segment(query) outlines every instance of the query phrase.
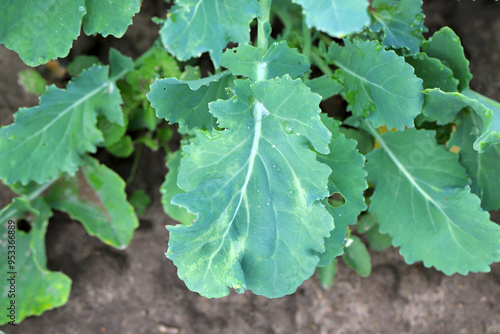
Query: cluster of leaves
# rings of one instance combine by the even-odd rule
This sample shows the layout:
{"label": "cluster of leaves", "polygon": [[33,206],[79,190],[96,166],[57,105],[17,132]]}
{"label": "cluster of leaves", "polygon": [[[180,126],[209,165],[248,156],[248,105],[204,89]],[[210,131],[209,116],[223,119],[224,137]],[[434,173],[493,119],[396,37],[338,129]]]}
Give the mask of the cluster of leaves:
{"label": "cluster of leaves", "polygon": [[[128,244],[138,221],[126,198],[122,179],[91,156],[99,146],[118,156],[130,156],[138,143],[156,149],[166,143],[172,132],[160,120],[175,124],[183,138],[180,151],[168,155],[168,173],[160,190],[165,211],[181,225],[167,227],[170,233],[167,257],[173,261],[188,288],[210,298],[228,295],[230,288],[276,298],[291,293],[318,269],[323,285],[331,285],[339,255],[362,276],[370,275],[371,265],[364,238],[375,251],[397,246],[408,264],[420,261],[447,274],[489,271],[491,263],[500,261],[500,227],[489,219],[488,211],[500,208],[498,176],[500,171],[500,104],[469,89],[471,74],[458,36],[446,26],[425,40],[421,0],[332,1],[244,0],[229,5],[223,0],[177,1],[164,21],[159,21],[161,46],[157,45],[134,62],[112,50],[109,67],[85,57],[74,65],[76,76],[64,90],[50,86],[41,97],[39,106],[17,111],[14,124],[0,129],[0,151],[7,159],[0,167],[0,178],[21,196],[0,212],[2,223],[13,217],[31,217],[32,231],[22,236],[27,248],[35,250],[23,268],[25,277],[48,275],[42,242],[51,208],[65,211],[83,224],[89,233],[120,249]],[[57,291],[24,312],[22,317],[65,303],[70,281],[62,273],[38,286],[39,291]],[[335,119],[320,110],[320,102],[338,94],[347,102],[347,114]],[[198,57],[208,51],[216,72],[201,79],[199,69],[179,62]],[[9,31],[0,31],[0,41],[11,47]],[[251,45],[250,28],[256,18],[257,39]],[[83,19],[84,32],[94,14],[90,11]],[[281,30],[271,35],[271,23],[280,22]],[[138,130],[145,134],[133,140],[128,132]],[[18,44],[18,53],[27,52],[26,44]],[[226,50],[229,41],[239,45]]]}

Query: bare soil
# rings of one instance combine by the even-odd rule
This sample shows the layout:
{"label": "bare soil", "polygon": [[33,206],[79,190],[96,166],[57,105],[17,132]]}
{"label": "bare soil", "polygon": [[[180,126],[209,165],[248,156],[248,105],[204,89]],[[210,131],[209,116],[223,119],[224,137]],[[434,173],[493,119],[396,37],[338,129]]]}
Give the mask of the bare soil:
{"label": "bare soil", "polygon": [[[382,252],[371,252],[375,270],[369,278],[361,278],[341,262],[333,289],[323,290],[315,276],[305,282],[294,295],[272,300],[247,292],[240,295],[233,293],[224,299],[210,300],[189,291],[176,275],[176,267],[165,258],[168,236],[165,225],[176,224],[163,213],[158,190],[166,172],[163,153],[144,151],[139,167],[139,171],[129,190],[145,189],[152,199],[152,203],[141,219],[141,225],[126,251],[117,251],[86,234],[82,226],[58,211],[50,222],[46,240],[49,269],[66,273],[73,281],[70,299],[65,306],[46,312],[42,316],[28,318],[16,327],[6,326],[0,328],[8,334],[52,334],[127,333],[133,334],[182,333],[218,334],[223,333],[489,333],[500,333],[500,264],[493,265],[490,273],[446,276],[436,270],[425,268],[421,264],[407,265],[396,249]],[[452,27],[462,39],[473,73],[472,88],[496,100],[500,98],[500,1],[426,1],[424,7],[429,34],[446,25]],[[157,35],[157,29],[149,17],[164,15],[166,6],[162,1],[144,1],[143,9],[123,39],[80,37],[70,57],[80,53],[94,53],[105,59],[110,45],[134,58],[149,47]],[[36,105],[37,99],[25,92],[17,83],[17,72],[25,67],[16,54],[0,46],[0,125],[11,124],[13,113],[20,107]],[[131,168],[131,160],[106,158],[105,162],[126,178]],[[5,206],[14,194],[0,183],[0,207]],[[495,212],[492,219],[500,223],[500,214]]]}

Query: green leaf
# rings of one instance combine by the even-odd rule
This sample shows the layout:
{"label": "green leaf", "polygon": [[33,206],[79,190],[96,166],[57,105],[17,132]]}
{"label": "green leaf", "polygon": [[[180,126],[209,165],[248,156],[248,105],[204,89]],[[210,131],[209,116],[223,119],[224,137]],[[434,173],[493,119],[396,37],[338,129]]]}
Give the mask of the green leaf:
{"label": "green leaf", "polygon": [[292,0],[303,7],[307,26],[324,32],[333,37],[341,38],[353,33],[363,30],[370,22],[370,18],[367,11],[369,4],[367,0],[352,0],[348,1],[338,0]]}
{"label": "green leaf", "polygon": [[322,286],[325,289],[330,289],[334,282],[334,278],[337,270],[337,261],[335,260],[323,267],[319,267],[317,272]]}
{"label": "green leaf", "polygon": [[401,132],[388,132],[382,136],[370,127],[372,133],[380,144],[381,148],[373,151],[367,156],[368,179],[374,182],[376,186],[369,210],[377,215],[380,232],[391,235],[393,246],[400,247],[400,252],[408,263],[422,260],[426,267],[432,266],[448,275],[455,273],[467,274],[468,272],[489,271],[489,264],[500,260],[500,226],[489,220],[489,214],[481,209],[479,198],[470,192],[468,176],[458,161],[458,155],[447,151],[441,146],[436,144],[435,131],[409,129]]}
{"label": "green leaf", "polygon": [[45,63],[51,59],[65,56],[69,53],[73,40],[79,36],[82,18],[85,13],[85,0],[66,0],[38,1],[3,1],[0,6],[0,41],[9,49],[16,51],[27,65],[34,66]]}
{"label": "green leaf", "polygon": [[232,81],[232,77],[228,71],[225,71],[199,80],[189,81],[184,81],[174,78],[160,79],[155,81],[147,97],[153,107],[156,111],[158,117],[166,119],[170,124],[175,123],[179,123],[179,127],[189,130],[194,129],[211,129],[215,124],[215,118],[208,111],[208,104],[218,99],[227,99],[227,94],[226,89]]}
{"label": "green leaf", "polygon": [[459,37],[448,27],[443,27],[432,36],[428,41],[424,41],[422,45],[422,51],[425,52],[428,56],[440,59],[441,61],[453,71],[454,75],[459,81],[458,89],[461,91],[467,88],[472,77],[469,68],[469,62],[466,58]]}
{"label": "green leaf", "polygon": [[118,38],[122,37],[125,33],[129,25],[132,25],[132,17],[140,11],[141,0],[85,0],[85,4],[87,13],[83,18],[83,26],[84,32],[88,35],[98,33],[106,37],[110,34]]}
{"label": "green leaf", "polygon": [[367,231],[367,237],[370,249],[377,251],[382,251],[392,246],[392,240],[390,236],[389,235],[380,233],[379,230],[378,225],[377,225]]}
{"label": "green leaf", "polygon": [[382,30],[386,33],[382,43],[387,46],[394,48],[407,48],[413,53],[417,53],[424,39],[422,32],[428,31],[423,24],[424,16],[422,13],[422,0],[402,0],[396,2],[392,0],[378,0],[373,2],[372,7],[376,10],[371,12],[374,20],[368,28],[373,32],[378,32]]}
{"label": "green leaf", "polygon": [[102,133],[96,128],[96,118],[98,113],[105,116],[109,121],[119,124],[123,124],[123,116],[120,106],[121,100],[119,92],[114,82],[108,79],[108,68],[104,66],[97,66],[86,71],[72,81],[65,90],[50,86],[40,100],[40,105],[32,108],[22,108],[14,115],[15,123],[0,129],[0,153],[10,159],[0,165],[0,176],[7,185],[18,181],[24,184],[33,181],[42,184],[57,177],[64,172],[71,174],[75,173],[82,161],[82,156],[87,152],[95,152],[97,144],[103,141]]}
{"label": "green leaf", "polygon": [[64,176],[51,187],[46,198],[48,203],[55,209],[67,212],[72,218],[81,222],[89,234],[98,238],[105,243],[119,249],[124,249],[129,243],[133,235],[134,230],[138,227],[138,220],[133,208],[127,201],[125,190],[125,182],[114,172],[104,165],[100,165],[94,158],[86,157],[83,165],[74,177]]}
{"label": "green leaf", "polygon": [[272,43],[264,55],[262,48],[258,48],[248,45],[240,45],[235,48],[226,50],[222,57],[221,65],[227,68],[235,75],[240,75],[245,76],[256,82],[257,78],[270,79],[287,74],[294,78],[299,76],[309,69],[309,65],[305,56],[300,54],[296,49],[290,49],[284,41]]}
{"label": "green leaf", "polygon": [[76,76],[80,75],[83,71],[90,68],[94,65],[99,65],[100,61],[98,57],[94,56],[83,55],[79,55],[68,65],[67,70],[68,74],[72,76]]}
{"label": "green leaf", "polygon": [[129,198],[129,203],[133,206],[136,213],[139,216],[144,214],[147,208],[151,202],[151,198],[147,194],[144,189],[139,189],[141,190],[134,191]]}
{"label": "green leaf", "polygon": [[472,104],[474,111],[481,117],[483,124],[481,134],[478,139],[474,143],[474,148],[480,152],[485,152],[490,147],[495,144],[500,144],[500,103],[491,99],[472,90],[466,89],[462,93],[471,99],[476,100],[487,109],[476,107],[475,103]]}
{"label": "green leaf", "polygon": [[339,67],[344,81],[345,96],[349,104],[348,107],[355,115],[368,117],[372,124],[377,127],[385,125],[389,128],[404,129],[405,126],[413,127],[415,117],[420,113],[423,102],[422,87],[422,80],[415,76],[413,68],[405,62],[403,57],[399,57],[394,51],[386,51],[377,41],[363,41],[344,39],[345,47],[341,47],[333,42],[328,53],[328,59]]}
{"label": "green leaf", "polygon": [[357,143],[357,149],[361,154],[365,155],[373,149],[375,143],[373,137],[367,132],[361,128],[357,129],[349,128],[340,128],[341,132],[344,134],[347,139],[354,139]]}
{"label": "green leaf", "polygon": [[184,208],[177,205],[171,204],[171,201],[174,196],[180,193],[184,193],[184,191],[177,186],[177,178],[179,171],[180,163],[182,155],[182,150],[177,151],[168,159],[167,164],[168,171],[165,180],[161,186],[160,191],[162,195],[161,201],[165,212],[174,220],[186,225],[191,225],[196,218],[196,215],[190,213]]}
{"label": "green leaf", "polygon": [[350,267],[354,269],[359,276],[364,277],[368,277],[371,273],[372,269],[371,258],[369,253],[366,247],[359,237],[355,236],[350,236],[350,237],[346,244],[345,251],[343,258],[344,262]]}
{"label": "green leaf", "polygon": [[323,266],[331,262],[333,258],[342,254],[344,240],[347,233],[347,226],[355,223],[360,212],[366,210],[363,193],[368,186],[365,180],[366,172],[363,168],[365,160],[364,156],[359,153],[356,148],[357,142],[351,139],[346,139],[339,129],[340,123],[330,118],[322,117],[323,122],[332,133],[332,139],[329,145],[330,153],[327,155],[318,155],[317,160],[327,165],[331,168],[332,172],[329,177],[328,186],[330,195],[339,194],[343,197],[345,203],[338,207],[334,207],[327,203],[324,203],[328,208],[334,219],[335,227],[330,237],[325,240],[326,252],[320,255],[320,261],[318,266]]}
{"label": "green leaf", "polygon": [[187,193],[175,195],[172,202],[199,216],[192,226],[168,226],[170,234],[168,256],[178,268],[178,274],[190,289],[208,297],[219,297],[229,294],[229,286],[240,292],[248,289],[268,297],[280,297],[294,292],[301,283],[312,275],[319,260],[315,253],[324,251],[324,238],[328,236],[333,227],[332,217],[318,200],[328,196],[327,182],[331,169],[316,160],[316,154],[308,147],[327,155],[330,134],[319,118],[320,96],[311,92],[299,79],[295,80],[286,75],[282,78],[260,81],[254,84],[247,80],[236,80],[235,85],[235,96],[227,101],[219,100],[210,104],[210,111],[217,118],[222,131],[213,130],[212,140],[198,133],[198,141],[186,147],[187,157],[182,160],[177,185]]}
{"label": "green leaf", "polygon": [[235,43],[248,44],[250,37],[250,23],[255,17],[260,15],[260,4],[255,0],[240,0],[236,2],[227,2],[223,0],[178,0],[169,12],[167,19],[160,31],[160,37],[165,48],[179,60],[184,61],[208,51],[215,67],[218,68],[221,60],[223,50],[230,41]]}
{"label": "green leaf", "polygon": [[458,89],[458,85],[459,81],[455,78],[452,70],[444,65],[439,59],[430,57],[424,53],[419,53],[414,55],[405,57],[405,61],[411,65],[415,70],[416,75],[423,80],[423,88],[426,89],[438,88],[447,92],[456,92]]}
{"label": "green leaf", "polygon": [[129,135],[126,135],[122,137],[117,141],[106,147],[107,150],[112,154],[117,157],[124,158],[128,157],[133,153],[134,149],[133,141]]}
{"label": "green leaf", "polygon": [[[0,255],[2,259],[0,263],[0,269],[4,275],[0,285],[1,296],[0,305],[4,313],[0,321],[0,326],[12,320],[18,323],[29,316],[39,315],[48,310],[64,305],[70,296],[71,279],[62,273],[49,271],[46,266],[45,241],[45,235],[49,218],[52,214],[50,208],[41,200],[36,200],[31,204],[21,198],[15,198],[13,202],[0,212],[0,217],[3,217],[0,226]],[[31,230],[27,233],[15,228],[17,220],[25,217],[25,212],[35,216],[31,223]],[[11,305],[11,300],[15,300],[16,318],[11,319],[5,315]],[[9,264],[7,258],[13,254],[8,252],[15,245],[15,256],[14,263]],[[15,289],[11,290],[11,283],[8,279],[15,275]],[[9,299],[11,293],[16,295]],[[15,271],[16,275],[8,274]],[[11,214],[6,212],[16,212]]]}
{"label": "green leaf", "polygon": [[18,73],[18,81],[24,88],[28,92],[38,96],[42,95],[45,92],[47,83],[45,79],[41,76],[39,72],[32,68],[28,68]]}
{"label": "green leaf", "polygon": [[459,115],[459,122],[456,131],[452,133],[448,146],[457,146],[460,148],[459,153],[461,163],[466,169],[472,180],[471,191],[481,198],[481,207],[487,211],[496,210],[500,209],[500,178],[496,176],[500,175],[500,145],[494,145],[484,153],[480,153],[473,149],[473,144],[479,136],[482,122],[478,115],[469,111],[465,111]]}
{"label": "green leaf", "polygon": [[336,80],[325,75],[312,79],[306,82],[306,84],[313,92],[318,94],[322,96],[322,100],[325,100],[331,97],[340,93],[343,89],[343,85]]}
{"label": "green leaf", "polygon": [[425,97],[425,101],[423,109],[423,114],[430,118],[444,124],[451,122],[463,108],[470,107],[481,117],[483,123],[480,136],[475,141],[473,147],[481,153],[485,152],[492,145],[500,143],[500,107],[499,103],[471,90],[467,89],[460,93],[449,93],[441,91],[438,89],[424,90]]}

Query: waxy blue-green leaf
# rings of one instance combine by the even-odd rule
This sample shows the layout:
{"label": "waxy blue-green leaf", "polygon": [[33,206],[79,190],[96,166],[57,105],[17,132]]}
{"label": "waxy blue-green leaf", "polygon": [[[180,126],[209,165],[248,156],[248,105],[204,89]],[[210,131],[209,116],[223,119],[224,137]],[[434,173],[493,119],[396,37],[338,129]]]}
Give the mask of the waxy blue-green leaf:
{"label": "waxy blue-green leaf", "polygon": [[[1,222],[0,227],[0,255],[2,259],[0,263],[0,269],[3,274],[0,286],[0,304],[3,314],[0,320],[0,326],[12,320],[17,324],[29,316],[39,315],[48,310],[64,305],[69,298],[71,283],[71,279],[62,273],[49,271],[46,264],[45,241],[45,235],[49,219],[52,214],[51,210],[42,200],[38,199],[31,203],[22,198],[15,198],[11,204],[0,211]],[[29,213],[31,228],[29,232],[20,231],[15,227],[18,221],[25,218],[25,213]],[[11,305],[11,300],[15,300],[15,319],[11,319],[5,315],[9,313],[8,309]],[[14,262],[8,263],[8,256],[15,254]],[[11,289],[11,276],[15,277],[14,283],[15,288]],[[15,239],[15,251],[11,248],[14,244]],[[9,297],[13,292],[15,296]],[[15,272],[15,275],[8,273]]]}
{"label": "waxy blue-green leaf", "polygon": [[451,122],[463,108],[470,107],[481,117],[483,124],[481,127],[481,134],[476,140],[473,147],[480,152],[485,152],[491,145],[500,143],[500,107],[499,103],[471,90],[467,89],[460,93],[455,92],[451,93],[444,92],[438,89],[427,89],[424,91],[425,97],[425,101],[423,109],[423,114],[430,118],[444,124]]}
{"label": "waxy blue-green leaf", "polygon": [[377,215],[380,232],[391,235],[393,246],[400,247],[400,252],[408,263],[422,261],[427,268],[432,266],[448,275],[455,273],[466,274],[470,272],[489,272],[491,263],[500,261],[500,226],[490,221],[488,212],[481,210],[480,199],[470,192],[468,176],[464,168],[458,161],[458,155],[447,151],[441,146],[436,144],[434,131],[410,129],[399,132],[388,132],[381,136],[370,126],[371,131],[381,146],[367,155],[368,179],[376,184],[369,210]]}
{"label": "waxy blue-green leaf", "polygon": [[424,39],[422,32],[428,31],[423,24],[424,16],[422,12],[422,0],[403,0],[399,1],[387,0],[377,0],[372,3],[372,7],[376,10],[371,12],[374,20],[369,27],[370,31],[377,32],[381,30],[385,31],[385,36],[382,42],[386,46],[394,48],[407,48],[413,53],[417,53]]}
{"label": "waxy blue-green leaf", "polygon": [[308,27],[312,27],[320,31],[326,32],[329,36],[341,38],[353,33],[363,30],[370,22],[370,18],[368,14],[368,0],[352,0],[348,1],[340,0],[294,0],[292,1],[302,6],[305,14],[306,23]]}
{"label": "waxy blue-green leaf", "polygon": [[405,62],[403,57],[398,56],[394,51],[386,51],[377,41],[364,41],[344,39],[345,48],[333,42],[328,53],[328,59],[339,68],[343,80],[345,97],[349,103],[348,107],[355,115],[367,117],[375,127],[384,126],[391,128],[402,129],[406,126],[413,127],[415,117],[420,113],[424,98],[422,92],[422,80],[415,76],[413,68]]}
{"label": "waxy blue-green leaf", "polygon": [[327,155],[318,155],[317,160],[331,167],[332,171],[329,177],[328,187],[330,195],[339,194],[344,198],[344,204],[338,207],[331,206],[328,202],[323,201],[334,218],[335,228],[332,232],[331,236],[325,240],[326,251],[320,255],[320,261],[317,266],[324,266],[331,262],[333,258],[342,254],[344,240],[347,233],[347,226],[355,223],[360,212],[366,210],[363,194],[365,190],[368,186],[365,180],[366,172],[363,168],[365,160],[364,156],[357,151],[356,146],[356,141],[351,139],[346,139],[340,130],[340,122],[334,120],[326,117],[322,117],[323,122],[332,133],[332,138],[329,145],[330,153]]}
{"label": "waxy blue-green leaf", "polygon": [[110,33],[120,38],[132,22],[132,18],[139,10],[140,0],[61,0],[45,1],[41,0],[23,1],[5,0],[0,5],[0,43],[5,44],[7,48],[16,51],[27,65],[34,66],[45,63],[54,58],[64,57],[68,54],[73,42],[79,36],[83,20],[83,28],[86,34],[102,33],[105,37]]}
{"label": "waxy blue-green leaf", "polygon": [[472,77],[469,68],[469,62],[466,58],[459,37],[448,27],[443,27],[432,36],[428,41],[424,41],[422,45],[422,51],[431,57],[439,59],[453,71],[454,75],[459,81],[458,89],[461,91],[467,88]]}
{"label": "waxy blue-green leaf", "polygon": [[295,80],[286,75],[282,78],[261,80],[254,84],[249,80],[236,80],[235,85],[235,96],[227,101],[219,100],[210,104],[210,110],[224,131],[214,131],[211,139],[199,133],[198,141],[184,148],[188,156],[181,161],[177,185],[187,193],[175,195],[172,202],[199,216],[192,226],[179,225],[170,227],[169,249],[167,255],[178,268],[178,276],[184,280],[189,289],[209,298],[228,295],[230,286],[240,292],[247,290],[269,297],[280,297],[294,292],[301,283],[312,275],[319,260],[315,254],[324,251],[324,240],[333,228],[333,220],[319,200],[328,196],[327,181],[331,171],[329,167],[318,162],[314,150],[327,155],[330,134],[320,120],[319,95],[313,93],[299,79]]}
{"label": "waxy blue-green leaf", "polygon": [[32,66],[40,65],[54,58],[67,56],[74,40],[79,35],[82,19],[85,13],[85,0],[21,1],[7,0],[0,3],[0,41],[9,49],[16,51],[27,65]]}
{"label": "waxy blue-green leaf", "polygon": [[460,163],[466,168],[468,175],[472,178],[471,191],[481,198],[481,207],[487,211],[500,209],[500,169],[500,145],[494,145],[482,154],[473,149],[473,144],[480,134],[480,129],[482,126],[482,122],[478,115],[469,111],[465,111],[459,115],[459,120],[456,131],[452,133],[451,137],[448,143],[448,147],[459,146]]}
{"label": "waxy blue-green leaf", "polygon": [[185,193],[177,184],[177,178],[179,171],[180,163],[182,155],[182,149],[174,153],[167,161],[167,165],[168,171],[165,180],[161,186],[160,191],[162,195],[161,201],[165,212],[173,219],[185,225],[191,225],[196,218],[196,215],[188,212],[185,208],[171,203],[172,198],[179,193]]}
{"label": "waxy blue-green leaf", "polygon": [[255,17],[260,15],[261,11],[259,3],[255,0],[226,1],[222,0],[177,0],[175,4],[170,10],[166,21],[160,31],[160,37],[165,48],[179,60],[184,61],[200,55],[204,52],[209,52],[215,67],[218,68],[221,60],[223,50],[229,42],[247,44],[250,39],[250,23]]}
{"label": "waxy blue-green leaf", "polygon": [[287,74],[293,78],[300,76],[309,69],[309,64],[305,56],[301,54],[295,49],[289,49],[285,41],[272,43],[266,53],[259,47],[255,47],[248,45],[241,45],[235,48],[226,50],[222,57],[221,65],[227,68],[235,75],[242,75],[256,81],[258,77],[266,79],[271,79],[277,76],[282,76]]}
{"label": "waxy blue-green leaf", "polygon": [[447,92],[454,92],[458,91],[458,85],[459,81],[454,76],[453,71],[442,63],[439,59],[430,57],[424,53],[419,53],[414,55],[405,57],[405,61],[413,67],[417,76],[423,80],[423,88],[426,89],[438,88]]}
{"label": "waxy blue-green leaf", "polygon": [[0,177],[7,184],[18,182],[25,184],[32,181],[42,184],[57,177],[64,172],[71,174],[75,173],[82,161],[82,156],[88,152],[95,152],[97,144],[103,141],[103,136],[96,126],[96,121],[98,113],[104,116],[110,121],[119,124],[123,124],[123,114],[120,107],[121,98],[115,83],[108,78],[108,66],[98,66],[85,71],[71,82],[65,90],[52,86],[48,87],[46,92],[40,99],[40,105],[32,108],[22,108],[15,114],[14,123],[0,129],[0,155],[8,157],[0,166]]}
{"label": "waxy blue-green leaf", "polygon": [[158,117],[166,119],[170,124],[174,123],[178,123],[180,128],[189,130],[196,129],[211,129],[215,124],[215,119],[208,111],[208,104],[218,99],[227,99],[228,97],[226,90],[232,83],[233,78],[228,71],[225,71],[199,80],[187,81],[179,80],[175,78],[159,79],[154,82],[149,93],[146,96],[155,110]]}
{"label": "waxy blue-green leaf", "polygon": [[343,85],[336,80],[330,77],[324,75],[307,81],[306,84],[313,92],[318,94],[322,96],[322,100],[325,100],[331,97],[340,93],[343,89]]}
{"label": "waxy blue-green leaf", "polygon": [[118,38],[122,37],[125,33],[129,25],[131,25],[133,16],[140,11],[141,0],[85,0],[85,7],[87,12],[83,19],[83,26],[84,32],[88,35],[98,33],[105,37],[111,34],[112,35]]}
{"label": "waxy blue-green leaf", "polygon": [[134,230],[138,227],[138,220],[133,208],[127,201],[125,190],[125,183],[117,174],[107,167],[98,163],[94,158],[86,157],[80,170],[73,176],[64,176],[51,187],[46,198],[47,202],[55,209],[66,212],[74,219],[80,221],[90,235],[95,236],[105,243],[119,249],[124,249],[129,243],[133,235]]}

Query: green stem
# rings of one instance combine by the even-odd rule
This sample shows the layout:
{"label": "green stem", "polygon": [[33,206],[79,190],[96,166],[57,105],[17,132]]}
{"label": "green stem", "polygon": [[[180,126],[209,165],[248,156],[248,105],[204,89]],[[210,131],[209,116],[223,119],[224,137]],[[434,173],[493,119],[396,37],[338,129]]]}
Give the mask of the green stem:
{"label": "green stem", "polygon": [[126,186],[129,186],[135,177],[142,152],[143,145],[141,144],[140,143],[137,147],[136,152],[131,170],[130,174],[126,181]]}
{"label": "green stem", "polygon": [[260,47],[266,52],[268,48],[268,37],[266,31],[266,24],[269,25],[269,21],[271,4],[272,0],[260,0],[261,9],[262,13],[261,17],[258,18],[258,24],[257,39],[258,47]]}
{"label": "green stem", "polygon": [[316,65],[324,74],[330,77],[334,77],[334,72],[329,66],[325,60],[320,56],[319,56],[317,52],[318,50],[315,48],[313,48],[313,51],[310,56],[312,59],[312,63]]}
{"label": "green stem", "polygon": [[[304,19],[302,22],[302,29],[303,39],[302,52],[308,62],[310,63],[311,43],[312,45],[311,38],[311,33],[310,29],[309,29],[306,24]],[[310,71],[309,71],[304,74],[304,79],[306,82],[309,78]]]}

